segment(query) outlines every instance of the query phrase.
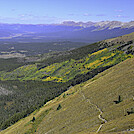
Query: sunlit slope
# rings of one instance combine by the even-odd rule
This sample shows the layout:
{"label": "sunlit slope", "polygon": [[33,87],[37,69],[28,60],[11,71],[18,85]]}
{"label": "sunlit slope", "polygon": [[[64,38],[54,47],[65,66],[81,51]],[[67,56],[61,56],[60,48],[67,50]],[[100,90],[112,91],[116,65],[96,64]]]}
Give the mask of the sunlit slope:
{"label": "sunlit slope", "polygon": [[[1,113],[0,120],[0,129],[4,129],[12,125],[19,120],[27,116],[35,110],[44,105],[47,101],[52,99],[56,97],[70,88],[70,86],[74,86],[81,83],[86,81],[92,78],[99,73],[129,58],[132,58],[134,54],[134,37],[134,33],[130,33],[132,34],[124,35],[125,36],[114,38],[118,40],[107,41],[107,42],[102,41],[86,46],[76,49],[64,52],[54,52],[38,56],[27,57],[20,59],[4,59],[6,60],[1,59],[0,72],[0,86],[6,89],[11,90],[13,94],[9,94],[8,96],[0,96],[0,109]],[[119,38],[124,40],[118,41]]]}
{"label": "sunlit slope", "polygon": [[[130,57],[133,57],[129,55],[134,55],[134,32],[129,34],[114,38],[98,42],[93,44],[69,51],[64,52],[60,53],[53,53],[45,55],[42,55],[38,57],[39,61],[35,61],[34,63],[22,63],[25,65],[23,66],[19,63],[18,68],[17,65],[15,70],[15,67],[11,68],[13,66],[15,66],[14,64],[10,67],[6,67],[6,63],[3,63],[2,68],[7,68],[5,69],[0,71],[0,80],[34,80],[62,82],[64,82],[68,81],[72,79],[76,76],[81,74],[85,74],[97,68],[108,66],[111,66],[121,62]],[[27,59],[28,57],[27,58],[23,60],[25,61]]]}
{"label": "sunlit slope", "polygon": [[129,54],[130,53],[134,55],[134,32],[132,32],[132,33],[121,36],[114,38],[108,39],[101,42],[101,44],[102,42],[101,47],[105,47],[104,46],[110,49],[111,50],[115,50],[116,49],[124,51],[124,53]]}
{"label": "sunlit slope", "polygon": [[114,43],[119,43],[117,44],[121,43],[124,44],[122,43],[127,43],[129,41],[134,41],[134,32],[132,32],[132,33],[121,36],[118,37],[105,40],[108,44],[108,42],[111,43],[109,42]]}
{"label": "sunlit slope", "polygon": [[[133,96],[134,94],[134,58],[125,61],[99,74],[93,78],[86,82],[76,86],[67,91],[60,96],[51,101],[44,106],[38,111],[36,111],[29,116],[21,120],[12,126],[5,130],[0,133],[3,134],[18,134],[16,133],[25,134],[37,133],[48,134],[74,134],[78,133],[79,134],[84,134],[82,133],[88,134],[91,132],[95,133],[96,131],[106,133],[113,132],[117,133],[118,132],[124,133],[123,131],[134,128],[134,114],[132,113],[128,115],[127,112],[128,110],[130,112],[134,106]],[[121,102],[117,104],[113,102],[118,100],[119,95],[121,98]],[[60,105],[61,106],[59,110],[56,108]],[[32,122],[33,117],[35,117],[35,121]],[[106,122],[102,120],[103,118]],[[133,132],[128,132],[131,133]]]}
{"label": "sunlit slope", "polygon": [[55,63],[48,66],[46,66],[38,67],[38,63],[23,66],[18,68],[14,70],[9,72],[1,71],[0,74],[0,79],[3,80],[36,80],[47,81],[64,82],[68,81],[72,79],[76,76],[81,74],[85,74],[97,68],[115,65],[116,64],[129,58],[134,56],[130,54],[129,55],[125,54],[121,51],[116,50],[111,52],[106,48],[101,50],[100,50],[91,54],[89,54],[85,57],[81,59],[77,60],[72,59],[59,63]]}

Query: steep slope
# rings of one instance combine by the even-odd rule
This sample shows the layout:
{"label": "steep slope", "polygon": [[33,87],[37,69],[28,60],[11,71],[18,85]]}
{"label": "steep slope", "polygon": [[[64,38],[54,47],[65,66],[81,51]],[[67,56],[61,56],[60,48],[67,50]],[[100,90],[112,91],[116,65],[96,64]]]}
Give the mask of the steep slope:
{"label": "steep slope", "polygon": [[108,47],[109,47],[111,51],[112,50],[115,50],[116,49],[124,51],[124,53],[130,54],[128,53],[134,54],[134,32],[126,35],[125,35],[110,39],[109,39],[102,41],[101,47],[105,47],[103,46]]}
{"label": "steep slope", "polygon": [[[18,68],[13,71],[8,72],[2,71],[0,73],[0,79],[3,80],[35,80],[48,81],[65,82],[70,80],[76,76],[81,74],[85,74],[97,68],[109,66],[112,66],[128,58],[133,57],[131,54],[134,54],[134,31],[133,33],[114,38],[110,39],[109,39],[85,46],[77,49],[65,52],[56,53],[52,53],[45,55],[39,56],[38,59],[35,64],[25,65]],[[25,62],[28,59],[24,59]]]}
{"label": "steep slope", "polygon": [[[121,38],[119,37],[114,40],[112,46],[110,41],[105,42],[103,41],[92,44],[73,50],[65,52],[53,53],[45,55],[38,56],[38,60],[30,63],[24,59],[13,59],[1,60],[2,64],[0,68],[1,69],[0,74],[0,86],[4,89],[9,90],[12,94],[3,95],[5,94],[0,95],[1,106],[0,109],[1,113],[0,120],[0,126],[2,130],[13,124],[20,119],[27,116],[36,109],[37,109],[43,105],[48,101],[56,97],[65,91],[69,89],[69,87],[86,81],[93,77],[97,74],[129,58],[133,57],[133,51],[126,52],[122,46],[131,46],[132,50],[133,50],[133,36],[134,33],[131,34],[122,37],[125,42],[117,44],[116,40]],[[118,47],[115,46],[118,45]]]}
{"label": "steep slope", "polygon": [[[119,43],[117,48],[116,45],[116,40],[114,45],[110,45],[110,42],[106,43],[102,41],[87,46],[66,52],[54,53],[38,56],[38,61],[31,62],[25,61],[28,59],[11,59],[1,60],[2,65],[0,67],[0,87],[1,87],[12,92],[12,94],[4,95],[5,94],[0,95],[0,101],[1,105],[0,109],[1,113],[0,120],[0,129],[4,129],[10,126],[20,119],[27,116],[36,109],[37,109],[43,105],[48,101],[56,97],[62,93],[66,91],[72,86],[79,84],[88,80],[92,78],[99,73],[127,59],[133,57],[133,52],[127,53],[123,51],[124,47],[122,47],[123,44]],[[126,36],[129,37],[124,44],[125,45],[133,45],[133,34],[123,36],[124,41]]]}
{"label": "steep slope", "polygon": [[101,50],[100,50],[91,54],[89,54],[85,57],[81,59],[77,60],[75,60],[73,59],[58,63],[55,63],[48,66],[44,66],[38,67],[38,65],[37,63],[29,65],[25,65],[18,68],[14,70],[9,72],[1,71],[0,74],[0,80],[19,80],[23,81],[30,80],[51,81],[60,82],[66,82],[76,77],[78,77],[78,75],[82,75],[87,74],[87,73],[92,71],[93,73],[95,69],[96,69],[113,66],[114,65],[129,58],[133,57],[133,55],[128,54],[130,55],[125,54],[121,51],[116,50],[111,52],[106,48]]}
{"label": "steep slope", "polygon": [[[60,96],[51,101],[46,104],[41,108],[33,113],[29,116],[21,120],[12,126],[5,130],[0,133],[3,134],[18,134],[16,133],[24,134],[22,133],[28,134],[35,133],[52,134],[50,133],[57,134],[61,134],[76,133],[83,134],[99,132],[108,133],[108,132],[133,133],[132,131],[134,127],[134,115],[132,110],[134,103],[133,98],[134,92],[133,87],[134,89],[134,58],[125,61],[99,74],[92,79],[86,82],[76,86],[67,91]],[[115,103],[120,95],[121,99],[118,104]]]}

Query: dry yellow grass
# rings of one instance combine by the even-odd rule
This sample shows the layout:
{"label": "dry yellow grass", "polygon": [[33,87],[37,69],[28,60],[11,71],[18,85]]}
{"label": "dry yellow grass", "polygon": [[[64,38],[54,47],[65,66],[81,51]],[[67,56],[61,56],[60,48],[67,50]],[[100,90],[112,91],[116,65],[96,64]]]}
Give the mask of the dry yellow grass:
{"label": "dry yellow grass", "polygon": [[126,42],[133,40],[134,40],[134,32],[132,32],[132,33],[121,36],[118,37],[105,40],[103,41],[109,43],[114,43],[119,45],[121,41],[122,42],[128,43]]}
{"label": "dry yellow grass", "polygon": [[[126,114],[126,110],[134,107],[134,103],[133,99],[134,93],[134,57],[133,59],[129,59],[103,72],[99,74],[92,79],[84,83],[77,85],[64,93],[60,96],[49,102],[45,105],[38,111],[36,111],[29,116],[21,120],[12,126],[1,132],[0,134],[25,134],[32,126],[32,122],[29,121],[34,117],[37,119],[35,121],[41,116],[44,111],[51,109],[48,114],[46,114],[42,120],[38,125],[35,133],[40,134],[92,134],[96,133],[97,129],[98,129],[102,122],[97,116],[101,113],[96,109],[96,105],[103,111],[102,116],[104,118],[109,122],[104,123],[99,133],[105,134],[109,133],[118,134],[126,134],[133,133],[125,131],[130,128],[133,129],[134,127],[134,114],[123,116]],[[117,100],[119,95],[120,95],[123,101],[116,105],[113,101]],[[59,104],[63,107],[59,110],[56,110]],[[86,100],[90,100],[91,104]],[[84,99],[83,94],[85,97]]]}

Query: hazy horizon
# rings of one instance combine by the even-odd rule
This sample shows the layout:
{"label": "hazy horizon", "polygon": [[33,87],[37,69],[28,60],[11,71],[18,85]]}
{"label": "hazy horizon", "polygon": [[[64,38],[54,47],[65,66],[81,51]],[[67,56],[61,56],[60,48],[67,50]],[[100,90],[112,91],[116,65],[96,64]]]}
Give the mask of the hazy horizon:
{"label": "hazy horizon", "polygon": [[104,0],[98,1],[100,0],[82,0],[84,1],[70,0],[66,1],[58,0],[53,1],[51,0],[25,0],[21,1],[13,0],[6,0],[4,1],[0,1],[0,7],[1,11],[0,18],[0,23],[4,23],[15,24],[17,23],[22,24],[54,24],[61,23],[64,21],[71,21],[80,22],[78,21],[86,22],[90,21],[95,22],[105,21],[109,20],[110,21],[114,21],[129,22],[133,20],[133,9],[134,1],[132,0],[116,0],[110,1]]}
{"label": "hazy horizon", "polygon": [[100,21],[89,21],[91,20],[87,21],[80,21],[68,20],[64,20],[64,21],[57,23],[35,23],[37,24],[31,23],[12,23],[2,22],[4,23],[0,22],[0,24],[18,24],[22,25],[20,24],[31,25],[54,25],[63,24],[63,22],[71,22],[72,21],[76,23],[82,22],[85,23],[91,22],[95,23],[102,22],[111,21],[109,22],[115,21],[124,23],[128,23],[134,21],[134,20],[128,21],[122,22],[124,21],[113,20],[109,21],[111,20],[107,20],[103,21],[104,20]]}

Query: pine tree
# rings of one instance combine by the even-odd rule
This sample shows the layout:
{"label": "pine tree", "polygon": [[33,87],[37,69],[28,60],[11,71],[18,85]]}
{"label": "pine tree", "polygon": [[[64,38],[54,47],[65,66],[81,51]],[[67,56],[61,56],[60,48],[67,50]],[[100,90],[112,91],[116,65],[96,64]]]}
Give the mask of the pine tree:
{"label": "pine tree", "polygon": [[119,102],[121,102],[121,96],[119,94],[118,101]]}
{"label": "pine tree", "polygon": [[62,108],[60,104],[59,104],[57,108],[57,110],[60,110]]}
{"label": "pine tree", "polygon": [[34,118],[30,121],[34,122],[35,121],[35,117],[32,117]]}

